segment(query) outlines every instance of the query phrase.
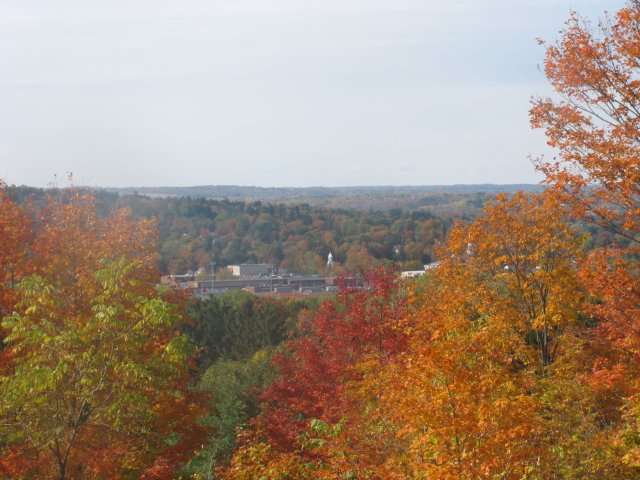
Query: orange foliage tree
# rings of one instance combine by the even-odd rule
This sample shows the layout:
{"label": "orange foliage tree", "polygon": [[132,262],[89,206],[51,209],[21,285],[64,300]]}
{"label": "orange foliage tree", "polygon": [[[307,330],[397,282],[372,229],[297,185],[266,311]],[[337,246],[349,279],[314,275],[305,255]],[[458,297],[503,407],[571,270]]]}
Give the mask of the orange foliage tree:
{"label": "orange foliage tree", "polygon": [[12,314],[4,318],[2,324],[8,335],[5,342],[12,359],[10,368],[0,376],[0,475],[12,478],[56,478],[60,480],[86,478],[170,478],[201,444],[205,433],[195,422],[202,412],[201,401],[188,390],[188,371],[192,350],[186,338],[178,333],[179,314],[176,307],[161,298],[155,290],[155,230],[152,222],[132,220],[126,211],[116,212],[105,218],[96,216],[93,196],[73,190],[50,196],[47,206],[37,218],[33,244],[29,252],[31,264],[28,272],[21,272],[21,280],[14,290],[20,298]]}
{"label": "orange foliage tree", "polygon": [[640,83],[638,79],[640,42],[640,2],[633,0],[612,19],[607,17],[595,30],[590,23],[575,13],[570,18],[559,42],[548,46],[544,69],[549,80],[561,99],[557,101],[547,98],[535,99],[531,111],[532,126],[545,129],[550,145],[559,150],[559,160],[547,161],[543,158],[536,162],[538,167],[546,176],[547,183],[552,184],[557,196],[570,205],[574,214],[608,228],[638,244],[636,233],[640,228],[640,169],[638,161],[640,157],[640,112],[638,102],[640,95]]}
{"label": "orange foliage tree", "polygon": [[593,252],[583,266],[583,277],[591,299],[584,307],[595,319],[598,335],[595,341],[597,355],[590,380],[601,405],[601,422],[606,425],[611,437],[603,441],[620,462],[629,466],[637,476],[640,465],[640,375],[638,371],[640,335],[638,308],[640,301],[640,285],[638,257],[640,240],[640,95],[640,1],[630,0],[626,6],[594,27],[576,13],[571,16],[559,42],[547,46],[545,73],[562,100],[535,99],[531,112],[532,126],[545,129],[550,144],[559,150],[559,159],[553,161],[539,160],[536,165],[545,174],[555,196],[569,206],[573,215],[606,228],[624,238],[629,246],[625,248],[615,247]]}
{"label": "orange foliage tree", "polygon": [[389,418],[398,425],[398,439],[407,445],[399,455],[391,456],[380,469],[380,478],[429,478],[452,479],[493,478],[623,478],[614,463],[601,460],[594,442],[598,431],[596,398],[580,376],[588,372],[588,350],[583,343],[591,330],[577,315],[582,298],[576,270],[580,256],[579,241],[559,216],[558,203],[548,196],[530,197],[520,194],[512,198],[498,197],[473,224],[455,228],[440,256],[444,261],[435,273],[413,323],[410,345],[398,363],[385,371],[381,399],[388,406]]}

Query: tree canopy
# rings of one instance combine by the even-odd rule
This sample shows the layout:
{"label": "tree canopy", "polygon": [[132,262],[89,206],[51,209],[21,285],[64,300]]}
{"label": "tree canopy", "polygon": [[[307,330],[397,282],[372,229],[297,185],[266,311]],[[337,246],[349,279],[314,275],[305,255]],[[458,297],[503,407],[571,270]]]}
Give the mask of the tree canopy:
{"label": "tree canopy", "polygon": [[[133,220],[125,210],[103,218],[96,216],[93,197],[77,192],[65,195],[48,197],[46,208],[31,223],[28,265],[24,268],[11,270],[17,281],[12,287],[17,301],[5,307],[13,311],[1,321],[5,334],[3,357],[5,364],[0,380],[0,446],[3,456],[0,462],[0,474],[11,477],[74,479],[79,478],[169,478],[199,445],[206,431],[195,422],[202,413],[202,401],[188,389],[189,367],[193,350],[188,339],[178,332],[179,310],[156,292],[153,281],[157,278],[154,227],[153,222]],[[15,209],[5,195],[2,210],[12,212],[16,218],[28,217],[27,213],[15,214]],[[9,235],[17,230],[10,226]]]}

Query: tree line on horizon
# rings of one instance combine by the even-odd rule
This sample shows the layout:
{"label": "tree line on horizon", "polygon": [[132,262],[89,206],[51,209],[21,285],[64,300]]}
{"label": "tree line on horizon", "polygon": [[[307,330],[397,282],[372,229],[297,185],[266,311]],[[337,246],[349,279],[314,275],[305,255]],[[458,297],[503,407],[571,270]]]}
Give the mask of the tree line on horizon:
{"label": "tree line on horizon", "polygon": [[[447,199],[433,198],[434,205],[456,205],[457,213],[436,215],[427,210],[408,211],[396,208],[383,211],[365,211],[314,207],[307,204],[290,205],[196,198],[153,198],[140,195],[120,196],[102,191],[92,192],[96,199],[97,213],[104,215],[121,208],[128,208],[135,219],[155,219],[159,235],[158,246],[160,271],[165,274],[181,274],[201,268],[210,273],[212,263],[221,268],[231,264],[248,263],[272,263],[288,271],[305,274],[337,274],[344,271],[358,272],[384,262],[394,262],[415,270],[434,260],[433,251],[436,243],[443,238],[457,216],[469,218],[480,210],[484,197],[462,195]],[[47,191],[24,187],[9,188],[10,195],[19,203],[42,204]],[[330,270],[326,265],[329,252],[333,254],[334,264]]]}

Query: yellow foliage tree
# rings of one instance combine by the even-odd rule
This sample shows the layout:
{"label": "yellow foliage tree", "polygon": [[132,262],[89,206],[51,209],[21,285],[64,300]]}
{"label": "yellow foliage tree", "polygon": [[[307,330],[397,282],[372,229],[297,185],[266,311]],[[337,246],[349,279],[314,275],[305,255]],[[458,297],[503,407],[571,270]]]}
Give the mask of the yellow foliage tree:
{"label": "yellow foliage tree", "polygon": [[408,445],[405,451],[389,458],[381,468],[382,478],[428,478],[451,479],[491,478],[628,478],[605,453],[599,453],[597,407],[593,393],[580,377],[589,371],[589,351],[582,340],[590,331],[577,316],[582,297],[577,275],[577,263],[581,257],[578,239],[559,215],[559,206],[552,197],[517,194],[512,198],[499,196],[472,225],[457,225],[440,255],[444,261],[432,278],[432,284],[418,300],[422,303],[412,323],[411,344],[401,361],[384,372],[383,403],[387,405],[391,420],[399,426],[398,437]]}

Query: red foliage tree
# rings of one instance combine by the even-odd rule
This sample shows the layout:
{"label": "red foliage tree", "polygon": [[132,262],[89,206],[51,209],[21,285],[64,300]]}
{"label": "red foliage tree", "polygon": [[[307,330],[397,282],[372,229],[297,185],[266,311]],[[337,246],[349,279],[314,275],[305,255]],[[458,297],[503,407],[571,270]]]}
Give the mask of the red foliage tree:
{"label": "red foliage tree", "polygon": [[357,289],[353,283],[357,280],[343,275],[340,280],[340,289],[336,303],[325,302],[311,321],[302,324],[300,337],[288,343],[288,353],[276,356],[274,363],[280,373],[279,378],[261,395],[266,407],[264,416],[260,419],[274,444],[284,449],[292,447],[300,434],[308,430],[310,419],[317,419],[330,423],[337,423],[349,408],[350,397],[344,394],[347,383],[358,379],[361,375],[352,368],[370,354],[386,361],[391,360],[405,345],[406,335],[398,326],[405,318],[407,309],[406,298],[402,295],[397,272],[382,267],[364,273],[364,287]]}

